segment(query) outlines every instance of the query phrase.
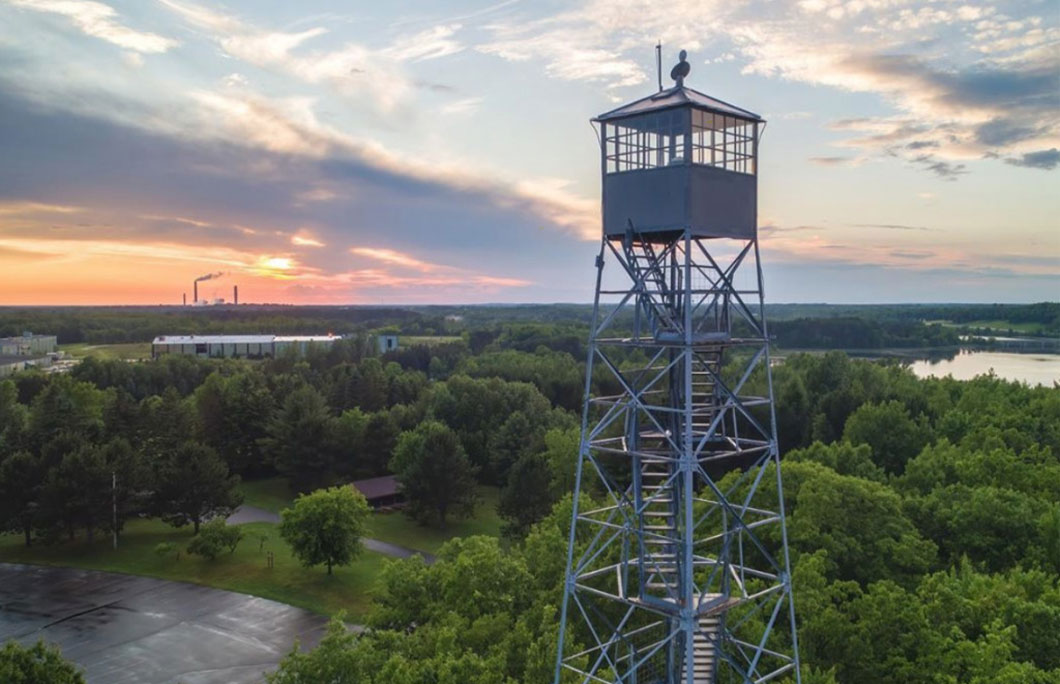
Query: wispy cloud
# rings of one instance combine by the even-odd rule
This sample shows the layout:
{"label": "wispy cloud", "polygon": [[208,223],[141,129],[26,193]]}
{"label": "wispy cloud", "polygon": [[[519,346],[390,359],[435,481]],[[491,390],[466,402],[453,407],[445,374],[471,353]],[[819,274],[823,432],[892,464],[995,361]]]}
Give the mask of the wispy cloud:
{"label": "wispy cloud", "polygon": [[140,53],[163,53],[179,44],[176,40],[153,33],[140,31],[130,28],[118,21],[119,15],[111,6],[92,0],[5,0],[10,4],[21,8],[63,16],[86,35],[101,39],[123,48]]}

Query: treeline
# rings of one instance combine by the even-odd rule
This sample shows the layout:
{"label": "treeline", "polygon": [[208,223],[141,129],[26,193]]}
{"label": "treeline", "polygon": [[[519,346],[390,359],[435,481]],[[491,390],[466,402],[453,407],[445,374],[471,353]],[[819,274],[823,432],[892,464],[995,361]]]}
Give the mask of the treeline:
{"label": "treeline", "polygon": [[[473,501],[477,483],[505,488],[513,496],[523,490],[505,487],[513,468],[546,451],[546,435],[569,433],[575,426],[574,411],[581,402],[583,365],[568,354],[540,349],[534,354],[492,346],[475,357],[464,343],[404,349],[383,358],[374,357],[364,338],[353,337],[298,358],[292,354],[259,362],[169,356],[142,364],[88,357],[66,376],[24,372],[5,382],[0,409],[0,493],[11,492],[0,507],[0,526],[46,542],[118,528],[131,516],[154,515],[177,524],[198,523],[235,507],[237,479],[283,475],[298,492],[397,471],[409,491],[424,483],[433,497],[448,487],[461,486],[462,501]],[[415,473],[409,444],[419,428],[434,420],[457,446],[453,470],[470,474],[457,482]],[[445,525],[447,510],[422,506],[416,511],[424,522]],[[515,528],[526,529],[526,512],[511,503],[506,508]],[[115,496],[120,499],[118,521],[107,514]],[[540,491],[546,511],[556,497],[552,491]],[[207,479],[214,489],[204,493]]]}
{"label": "treeline", "polygon": [[[779,431],[785,450],[782,463],[804,682],[856,684],[1049,684],[1060,680],[1060,393],[984,376],[970,382],[915,378],[908,370],[829,354],[819,356],[795,355],[775,369]],[[570,516],[570,496],[540,514],[511,547],[485,537],[452,541],[432,567],[412,558],[387,568],[364,634],[349,634],[338,621],[315,652],[290,655],[270,681],[274,684],[304,684],[317,681],[401,684],[435,681],[534,683],[552,681]],[[570,440],[549,438],[543,458],[547,468],[518,476],[531,490],[539,479],[569,493],[569,471],[577,451],[577,434]],[[611,504],[603,491],[588,491],[584,509]],[[568,653],[591,641],[573,622]],[[751,392],[764,389],[764,376],[753,377]],[[722,476],[723,491],[740,474]],[[578,538],[575,558],[589,540]],[[767,615],[749,617],[763,626]]]}
{"label": "treeline", "polygon": [[[61,344],[147,342],[163,334],[265,334],[323,333],[350,334],[381,330],[415,336],[462,336],[475,354],[500,336],[506,347],[532,352],[541,345],[582,358],[592,311],[589,305],[564,304],[525,306],[438,306],[405,308],[297,306],[183,307],[122,307],[0,308],[0,337],[30,331],[57,335]],[[958,342],[956,332],[924,321],[947,320],[962,323],[997,320],[1018,323],[1041,323],[1047,333],[1060,333],[1060,302],[1025,305],[850,305],[774,304],[766,306],[772,334],[781,346],[800,348],[868,348],[950,346]],[[619,328],[633,324],[632,307],[615,318]]]}
{"label": "treeline", "polygon": [[0,308],[0,337],[18,335],[25,331],[56,335],[60,344],[85,343],[94,344],[148,342],[160,335],[177,334],[325,334],[348,334],[389,326],[406,334],[445,334],[446,325],[443,317],[428,317],[406,309],[373,307],[272,306],[243,305],[238,307],[66,307]]}
{"label": "treeline", "polygon": [[938,324],[926,324],[916,321],[880,320],[855,317],[833,317],[829,318],[801,318],[790,320],[780,320],[770,324],[769,330],[776,344],[783,348],[826,349],[869,349],[955,346],[960,343],[958,331]]}

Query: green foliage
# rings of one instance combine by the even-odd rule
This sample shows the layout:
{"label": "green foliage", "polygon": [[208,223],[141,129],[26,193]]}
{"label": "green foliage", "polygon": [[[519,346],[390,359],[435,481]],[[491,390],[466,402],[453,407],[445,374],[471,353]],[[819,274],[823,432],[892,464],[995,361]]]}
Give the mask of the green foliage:
{"label": "green foliage", "polygon": [[326,401],[322,394],[311,386],[306,385],[295,390],[287,396],[275,417],[269,423],[267,445],[278,471],[288,477],[296,489],[302,490],[323,484],[332,477],[335,466],[335,455],[333,419]]}
{"label": "green foliage", "polygon": [[24,647],[15,641],[7,641],[0,651],[0,680],[6,684],[84,684],[85,680],[79,668],[63,659],[58,647],[47,645],[39,639],[33,646]]}
{"label": "green foliage", "polygon": [[509,475],[509,484],[501,490],[498,512],[506,521],[503,531],[506,537],[517,538],[525,536],[531,525],[545,517],[550,511],[554,500],[551,489],[551,475],[550,464],[544,454],[527,454],[514,464]]}
{"label": "green foliage", "polygon": [[178,546],[172,542],[160,542],[154,546],[154,553],[161,558],[178,555]]}
{"label": "green foliage", "polygon": [[912,419],[906,406],[898,401],[892,400],[881,404],[867,403],[856,409],[846,420],[843,435],[845,439],[856,445],[866,444],[871,447],[875,462],[888,472],[894,474],[901,473],[907,461],[917,455],[931,439],[931,432],[923,416],[919,422]]}
{"label": "green foliage", "polygon": [[407,502],[405,509],[408,515],[424,523],[434,523],[444,528],[449,517],[467,517],[473,514],[476,502],[475,473],[455,432],[444,424],[436,421],[427,421],[420,424],[415,430],[403,433],[399,439],[390,465],[402,486]]}
{"label": "green foliage", "polygon": [[202,556],[212,561],[226,549],[229,553],[233,553],[243,537],[243,532],[238,526],[228,526],[223,518],[214,518],[203,525],[187,547],[187,553]]}
{"label": "green foliage", "polygon": [[185,443],[158,464],[154,505],[162,520],[178,527],[191,523],[197,535],[202,521],[215,516],[226,517],[243,501],[238,489],[239,479],[237,475],[230,475],[227,466],[212,449],[190,441]]}
{"label": "green foliage", "polygon": [[280,534],[291,547],[294,554],[306,567],[324,564],[330,576],[334,565],[348,565],[362,550],[361,538],[365,533],[370,508],[362,495],[351,487],[346,486],[320,490],[297,498],[292,507],[282,511]]}
{"label": "green foliage", "polygon": [[359,684],[365,682],[372,673],[367,669],[373,663],[367,663],[355,649],[357,638],[346,627],[343,620],[344,615],[340,614],[332,618],[328,625],[326,633],[316,648],[304,654],[297,643],[292,648],[291,652],[281,663],[277,671],[265,675],[267,684],[316,684],[325,682],[329,684]]}

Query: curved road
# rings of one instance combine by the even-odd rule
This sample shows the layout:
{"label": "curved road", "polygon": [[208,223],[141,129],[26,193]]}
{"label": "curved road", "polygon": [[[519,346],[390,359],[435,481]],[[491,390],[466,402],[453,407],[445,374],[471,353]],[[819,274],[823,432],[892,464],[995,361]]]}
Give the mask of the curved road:
{"label": "curved road", "polygon": [[317,644],[326,626],[326,618],[292,606],[252,596],[190,584],[98,571],[0,563],[0,643],[12,638],[29,645],[40,638],[60,646],[64,656],[83,668],[89,684],[246,684],[263,682],[263,672],[273,669],[298,639],[304,647]]}
{"label": "curved road", "polygon": [[[417,554],[422,556],[427,564],[435,563],[436,557],[430,553],[405,547],[380,540],[363,537],[362,542],[366,548],[372,551],[397,558],[407,558]],[[279,523],[281,518],[278,514],[254,506],[242,505],[233,514],[226,519],[229,524],[241,524],[255,522]]]}

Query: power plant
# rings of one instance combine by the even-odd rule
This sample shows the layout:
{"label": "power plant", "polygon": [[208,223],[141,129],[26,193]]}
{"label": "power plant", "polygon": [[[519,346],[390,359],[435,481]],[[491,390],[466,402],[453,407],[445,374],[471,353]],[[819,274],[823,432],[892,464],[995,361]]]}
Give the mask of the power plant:
{"label": "power plant", "polygon": [[[756,114],[684,86],[690,70],[685,51],[671,73],[675,86],[651,95],[594,118],[601,151],[603,237],[596,261],[596,288],[585,385],[586,391],[554,682],[645,684],[729,684],[774,681],[801,682],[789,563],[757,227],[758,148],[765,121]],[[592,394],[593,386],[615,388],[618,393]]]}
{"label": "power plant", "polygon": [[[219,278],[227,274],[224,272],[213,272],[198,277],[193,280],[193,306],[215,306],[227,304],[223,298],[216,298],[199,300],[198,283]],[[239,305],[239,296],[238,285],[233,285],[232,292],[232,305]],[[186,292],[182,296],[182,305],[187,306]]]}

